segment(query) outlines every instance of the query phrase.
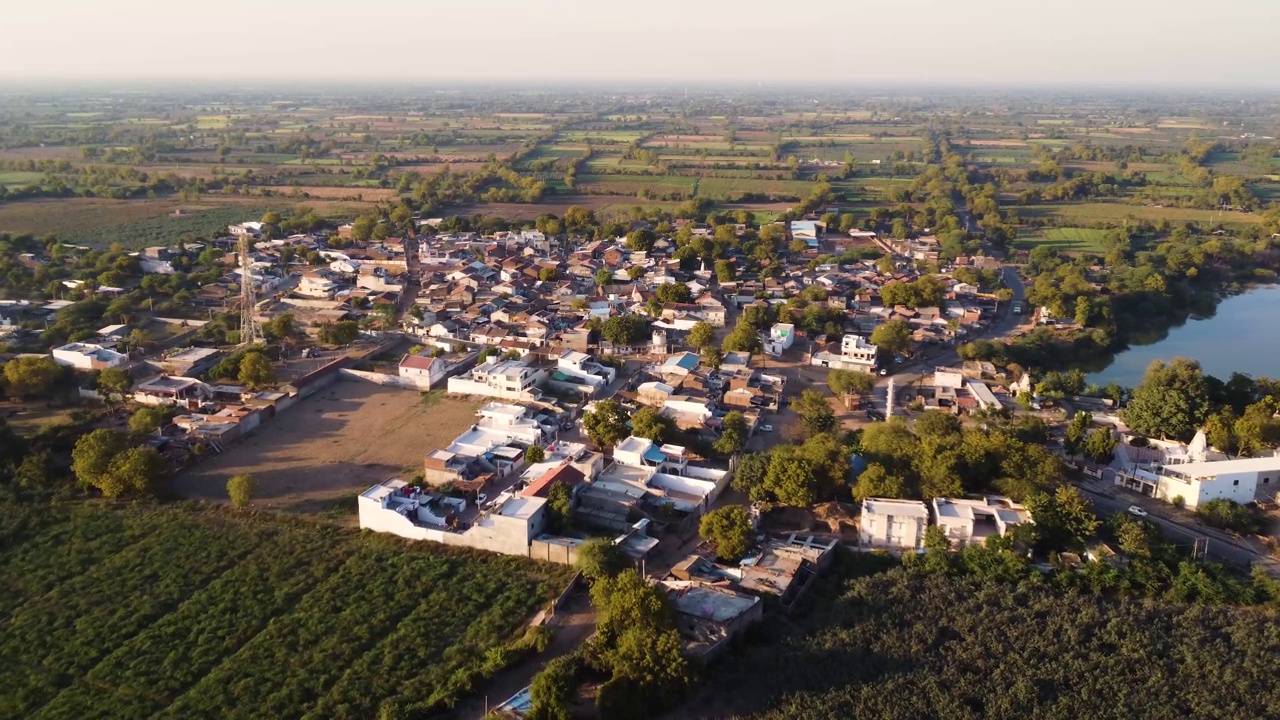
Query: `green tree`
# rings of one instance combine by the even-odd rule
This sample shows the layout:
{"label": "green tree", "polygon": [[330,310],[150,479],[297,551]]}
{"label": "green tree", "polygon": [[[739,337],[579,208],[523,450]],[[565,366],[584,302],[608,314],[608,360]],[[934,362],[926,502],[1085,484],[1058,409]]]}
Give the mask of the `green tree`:
{"label": "green tree", "polygon": [[635,281],[643,277],[647,274],[648,268],[642,265],[633,265],[627,268],[627,275],[630,280]]}
{"label": "green tree", "polygon": [[545,459],[545,450],[541,447],[536,445],[532,445],[525,450],[525,459],[527,463],[534,464],[543,462]]}
{"label": "green tree", "polygon": [[760,352],[763,347],[756,328],[750,323],[740,319],[736,326],[727,336],[722,344],[723,350],[754,353]]}
{"label": "green tree", "polygon": [[733,282],[736,278],[736,272],[733,262],[729,260],[717,260],[714,264],[714,269],[718,282],[723,283]]}
{"label": "green tree", "polygon": [[914,425],[914,430],[917,435],[923,438],[947,438],[960,435],[962,428],[960,421],[957,417],[949,413],[935,410],[925,412],[916,418]]}
{"label": "green tree", "polygon": [[1076,413],[1067,424],[1064,435],[1064,448],[1069,455],[1073,456],[1077,455],[1083,450],[1085,439],[1094,422],[1091,413],[1081,411]]}
{"label": "green tree", "polygon": [[547,662],[546,666],[534,676],[530,688],[531,708],[527,716],[528,720],[572,720],[573,716],[569,706],[577,687],[581,663],[576,655],[571,654],[558,657]]}
{"label": "green tree", "polygon": [[626,244],[628,249],[634,251],[646,251],[651,250],[657,238],[652,230],[642,228],[631,232],[627,236]]}
{"label": "green tree", "polygon": [[762,501],[767,499],[769,493],[765,483],[766,476],[770,465],[770,459],[768,455],[759,453],[748,453],[741,457],[731,481],[731,486],[737,491],[747,493],[753,501]]}
{"label": "green tree", "polygon": [[9,394],[14,397],[21,399],[50,396],[58,385],[66,376],[66,371],[49,356],[20,356],[8,361],[4,366],[4,375]]}
{"label": "green tree", "polygon": [[874,386],[874,379],[870,374],[858,371],[832,369],[828,376],[828,384],[832,391],[843,398],[864,397],[870,393]]}
{"label": "green tree", "polygon": [[675,423],[669,418],[663,415],[656,409],[649,407],[641,407],[631,418],[632,429],[631,434],[637,437],[646,438],[660,444],[674,433],[676,429]]}
{"label": "green tree", "polygon": [[607,399],[596,403],[594,410],[584,413],[583,418],[583,424],[588,436],[595,445],[601,448],[610,447],[628,436],[628,417],[626,412],[616,400]]}
{"label": "green tree", "polygon": [[689,333],[688,337],[688,341],[691,346],[700,350],[716,344],[715,328],[708,323],[704,322],[699,322],[694,324]]}
{"label": "green tree", "polygon": [[166,470],[165,460],[155,448],[148,446],[128,448],[114,457],[111,461],[106,472],[98,477],[94,485],[108,498],[114,499],[123,495],[148,493]]}
{"label": "green tree", "polygon": [[128,424],[130,432],[139,436],[147,435],[158,431],[169,424],[172,414],[172,409],[164,406],[149,406],[140,408],[130,417]]}
{"label": "green tree", "polygon": [[226,484],[226,489],[232,506],[237,509],[245,508],[250,504],[257,484],[250,474],[237,474],[229,478]]}
{"label": "green tree", "polygon": [[569,530],[572,525],[573,516],[572,501],[572,491],[568,484],[560,482],[554,482],[548,492],[546,507],[550,532],[563,533]]}
{"label": "green tree", "polygon": [[98,388],[105,394],[118,394],[122,395],[128,391],[133,385],[133,380],[127,371],[121,368],[109,368],[102,371],[98,378]]}
{"label": "green tree", "polygon": [[1133,391],[1132,396],[1122,415],[1127,425],[1134,431],[1142,435],[1189,440],[1206,417],[1209,405],[1208,386],[1197,362],[1183,358],[1176,358],[1169,365],[1157,360],[1147,369],[1142,383]]}
{"label": "green tree", "polygon": [[1085,542],[1094,535],[1099,523],[1088,502],[1073,485],[1060,485],[1051,494],[1047,492],[1036,493],[1027,499],[1026,505],[1035,523],[1037,545],[1043,550],[1078,550],[1083,548]]}
{"label": "green tree", "polygon": [[906,322],[899,320],[891,320],[875,328],[870,337],[870,342],[874,344],[879,348],[893,354],[902,354],[911,347],[913,333],[911,328]]}
{"label": "green tree", "polygon": [[870,497],[895,498],[902,498],[907,497],[907,486],[903,478],[890,472],[882,465],[878,463],[871,463],[858,475],[852,493],[855,500],[860,501]]}
{"label": "green tree", "polygon": [[287,339],[293,336],[297,329],[294,315],[291,313],[284,313],[273,318],[263,325],[263,332],[267,339],[275,341]]}
{"label": "green tree", "polygon": [[722,421],[721,435],[713,444],[713,448],[716,452],[726,455],[731,455],[740,451],[744,448],[747,438],[747,430],[745,417],[742,412],[735,410],[726,414]]}
{"label": "green tree", "polygon": [[704,514],[700,522],[699,535],[713,545],[719,558],[730,563],[738,561],[746,552],[750,545],[752,533],[752,523],[747,511],[740,505],[729,505]]}
{"label": "green tree", "polygon": [[610,284],[613,280],[613,272],[607,268],[600,268],[595,274],[594,279],[596,286],[603,287]]}
{"label": "green tree", "polygon": [[328,344],[342,346],[349,345],[359,337],[359,326],[355,321],[345,320],[337,323],[327,323],[321,326],[318,336],[321,342]]}
{"label": "green tree", "polygon": [[1112,462],[1117,444],[1117,440],[1108,428],[1096,428],[1088,433],[1085,439],[1083,449],[1085,455],[1095,463],[1106,465]]}
{"label": "green tree", "polygon": [[544,267],[539,269],[538,274],[538,279],[543,282],[549,282],[554,281],[558,278],[558,274],[556,268]]}
{"label": "green tree", "polygon": [[595,536],[579,545],[575,566],[587,578],[592,581],[613,577],[631,567],[631,562],[625,551],[609,538]]}
{"label": "green tree", "polygon": [[239,382],[255,389],[270,386],[276,382],[276,373],[269,359],[262,352],[248,352],[241,358],[238,375]]}
{"label": "green tree", "polygon": [[84,488],[98,487],[102,477],[106,475],[113,459],[122,453],[126,448],[125,436],[121,433],[110,429],[98,429],[80,437],[72,451],[72,469],[79,484]]}
{"label": "green tree", "polygon": [[807,389],[802,392],[800,396],[792,401],[791,407],[796,413],[803,428],[810,433],[820,433],[829,431],[836,426],[836,419],[829,402],[823,394],[815,390]]}

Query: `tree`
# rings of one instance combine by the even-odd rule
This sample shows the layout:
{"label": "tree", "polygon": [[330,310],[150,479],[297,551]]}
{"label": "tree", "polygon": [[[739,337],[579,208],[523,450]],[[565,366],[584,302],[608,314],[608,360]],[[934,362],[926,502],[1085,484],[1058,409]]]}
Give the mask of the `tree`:
{"label": "tree", "polygon": [[647,251],[652,249],[653,245],[657,238],[653,231],[648,229],[643,228],[630,232],[627,236],[626,244],[628,249],[634,251]]}
{"label": "tree", "polygon": [[66,371],[49,356],[21,356],[8,361],[4,366],[4,374],[9,394],[20,399],[49,396],[57,385],[66,377]]}
{"label": "tree", "polygon": [[731,455],[742,450],[745,445],[747,437],[747,431],[745,417],[742,412],[735,410],[726,414],[722,422],[721,436],[713,443],[713,448],[716,452],[726,455]]}
{"label": "tree", "polygon": [[1036,493],[1027,499],[1026,506],[1035,522],[1037,545],[1043,550],[1077,550],[1083,548],[1085,541],[1094,535],[1099,524],[1088,503],[1075,486],[1061,484],[1052,494],[1045,492]]}
{"label": "tree", "polygon": [[321,342],[334,345],[345,346],[355,341],[359,335],[359,326],[355,321],[345,320],[335,324],[329,323],[321,326],[318,336]]}
{"label": "tree", "polygon": [[603,322],[600,329],[601,337],[613,345],[621,347],[630,347],[643,341],[649,333],[649,321],[639,315],[629,314],[611,317]]}
{"label": "tree", "polygon": [[541,446],[533,445],[526,449],[525,456],[526,463],[533,464],[544,462],[545,457],[545,451]]}
{"label": "tree", "polygon": [[764,482],[764,487],[775,496],[780,503],[800,507],[807,507],[817,502],[818,497],[815,478],[818,471],[811,462],[794,451],[792,446],[782,446],[774,451]]}
{"label": "tree", "polygon": [[150,491],[154,484],[165,472],[166,464],[164,459],[155,448],[148,446],[140,446],[127,449],[114,457],[111,461],[106,472],[98,476],[94,484],[107,498],[114,499],[127,494],[142,494]]}
{"label": "tree", "polygon": [[763,347],[756,328],[750,323],[745,321],[745,317],[740,319],[736,326],[723,341],[722,346],[724,350],[754,353],[760,351]]}
{"label": "tree", "polygon": [[127,371],[121,368],[109,368],[102,371],[98,378],[98,388],[106,394],[118,394],[122,395],[128,391],[133,385],[133,380]]}
{"label": "tree", "polygon": [[596,446],[602,448],[612,446],[629,435],[627,426],[628,418],[627,413],[617,401],[612,399],[607,399],[596,403],[594,410],[583,414],[583,424],[588,436]]}
{"label": "tree", "polygon": [[718,557],[722,560],[732,563],[738,561],[746,552],[750,545],[752,532],[752,523],[747,511],[740,505],[729,505],[704,514],[700,522],[699,535],[714,546]]}
{"label": "tree", "polygon": [[829,372],[828,383],[833,392],[847,399],[856,396],[862,397],[870,393],[874,385],[874,379],[870,374],[858,371],[834,369]]}
{"label": "tree", "polygon": [[1093,419],[1090,413],[1081,411],[1076,413],[1066,426],[1064,437],[1064,448],[1070,457],[1076,455],[1082,451],[1085,439],[1093,423]]}
{"label": "tree", "polygon": [[581,663],[576,655],[570,654],[554,658],[548,662],[545,667],[534,676],[530,688],[531,709],[526,717],[530,720],[572,720],[573,716],[569,708],[569,704],[578,685],[578,675],[581,669]]}
{"label": "tree", "polygon": [[717,260],[714,264],[714,269],[718,282],[723,283],[728,283],[734,281],[736,277],[736,273],[734,265],[731,260]]}
{"label": "tree", "polygon": [[263,325],[263,332],[267,339],[272,340],[282,340],[292,337],[296,330],[295,316],[291,313],[284,313],[273,318]]}
{"label": "tree", "polygon": [[273,385],[276,381],[275,371],[270,361],[262,352],[246,352],[241,359],[238,375],[239,382],[255,389]]}
{"label": "tree", "polygon": [[586,578],[594,582],[606,578],[612,578],[631,566],[631,562],[625,551],[609,538],[595,536],[579,545],[576,566]]}
{"label": "tree", "polygon": [[543,282],[549,282],[554,281],[558,278],[558,274],[556,268],[547,267],[539,268],[538,275],[538,279]]}
{"label": "tree", "polygon": [[232,505],[235,509],[241,509],[248,506],[256,488],[256,482],[250,474],[237,474],[227,480],[226,489]]}
{"label": "tree", "polygon": [[627,275],[630,280],[635,281],[643,277],[647,274],[648,268],[642,265],[633,265],[627,268]]}
{"label": "tree", "polygon": [[140,408],[131,416],[128,425],[130,432],[138,436],[146,435],[157,432],[168,424],[171,418],[171,409],[163,406],[149,406]]}
{"label": "tree", "polygon": [[663,415],[656,409],[649,407],[642,407],[631,417],[632,435],[652,440],[655,444],[660,444],[674,433],[676,429],[675,423],[669,418]]}
{"label": "tree", "polygon": [[98,486],[101,478],[106,475],[113,458],[121,454],[127,447],[123,433],[108,429],[98,429],[80,437],[72,451],[72,469],[80,485],[85,488]]}
{"label": "tree", "polygon": [[554,533],[564,533],[571,527],[573,518],[572,499],[572,490],[568,484],[561,482],[554,482],[548,492],[546,505],[549,529]]}
{"label": "tree", "polygon": [[1169,365],[1155,360],[1147,370],[1142,383],[1134,391],[1121,417],[1132,430],[1143,435],[1176,438],[1184,441],[1190,439],[1206,417],[1209,403],[1208,386],[1198,363],[1184,358],[1175,358]]}
{"label": "tree", "polygon": [[1086,456],[1095,463],[1106,465],[1111,463],[1114,458],[1114,453],[1117,443],[1116,437],[1106,428],[1096,428],[1088,433],[1085,439],[1083,449]]}
{"label": "tree", "polygon": [[610,284],[613,280],[613,271],[607,268],[602,268],[596,272],[594,278],[595,284],[600,287]]}
{"label": "tree", "polygon": [[821,393],[815,390],[807,389],[802,392],[800,396],[792,401],[791,406],[796,413],[804,429],[812,433],[820,433],[829,431],[836,426],[836,419],[827,398]]}
{"label": "tree", "polygon": [[877,327],[870,336],[870,342],[892,354],[900,354],[906,351],[911,346],[913,334],[911,328],[906,322],[899,320],[892,320]]}
{"label": "tree", "polygon": [[712,346],[716,343],[715,332],[715,328],[706,322],[697,322],[691,327],[688,337],[688,341],[690,345],[701,350],[707,347]]}
{"label": "tree", "polygon": [[768,498],[768,490],[764,483],[770,464],[769,455],[757,453],[750,453],[742,456],[731,480],[731,485],[735,490],[747,493],[752,501],[761,501]]}
{"label": "tree", "polygon": [[688,286],[682,283],[672,282],[660,284],[655,291],[656,298],[662,303],[687,303],[691,298],[691,292]]}
{"label": "tree", "polygon": [[960,435],[962,428],[960,421],[957,417],[949,413],[935,410],[925,412],[915,419],[914,432],[922,438],[946,438]]}
{"label": "tree", "polygon": [[871,463],[858,475],[852,493],[855,500],[860,501],[870,497],[895,498],[902,498],[907,496],[907,485],[902,477],[891,473],[882,465],[878,463]]}

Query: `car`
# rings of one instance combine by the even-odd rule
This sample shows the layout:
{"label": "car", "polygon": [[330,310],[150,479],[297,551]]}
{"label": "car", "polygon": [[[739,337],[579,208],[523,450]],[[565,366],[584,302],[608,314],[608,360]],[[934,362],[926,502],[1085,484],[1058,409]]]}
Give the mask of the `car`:
{"label": "car", "polygon": [[482,492],[477,494],[477,505],[484,505],[488,499],[487,494]]}
{"label": "car", "polygon": [[881,367],[878,372],[879,375],[883,377],[883,376],[887,376],[889,373],[889,369],[885,367]]}
{"label": "car", "polygon": [[1146,518],[1149,514],[1147,511],[1140,507],[1135,505],[1128,506],[1127,512],[1132,515],[1139,518]]}
{"label": "car", "polygon": [[774,430],[773,426],[769,424],[765,424],[760,426],[760,431],[766,433],[773,432]]}

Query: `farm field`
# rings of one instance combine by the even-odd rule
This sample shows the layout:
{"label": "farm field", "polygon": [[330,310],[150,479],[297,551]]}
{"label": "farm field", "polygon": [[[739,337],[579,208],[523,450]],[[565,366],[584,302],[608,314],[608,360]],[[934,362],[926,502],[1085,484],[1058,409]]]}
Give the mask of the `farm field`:
{"label": "farm field", "polygon": [[1103,242],[1107,234],[1105,230],[1084,228],[1048,228],[1036,234],[1028,237],[1019,237],[1014,243],[1015,247],[1026,249],[1038,246],[1044,246],[1055,247],[1061,250],[1068,251],[1101,253],[1105,251]]}
{"label": "farm field", "polygon": [[[1267,668],[1280,648],[1280,638],[1269,629],[1276,621],[1275,612],[1253,608],[1207,607],[1171,602],[1120,602],[1052,589],[935,575],[920,577],[897,570],[846,581],[829,580],[828,594],[798,628],[790,628],[710,670],[701,695],[671,718],[746,718],[832,720],[847,718],[1085,718],[1117,719],[1143,717],[1274,717],[1280,714],[1280,696],[1271,690]],[[975,638],[1000,638],[999,653]]]}
{"label": "farm field", "polygon": [[519,635],[523,620],[566,585],[571,569],[502,555],[466,552],[374,534],[361,534],[294,518],[236,513],[192,505],[114,507],[95,504],[5,506],[0,527],[0,607],[6,620],[0,646],[0,718],[31,720],[179,718],[373,718],[386,700],[437,712],[514,657],[503,648]]}
{"label": "farm field", "polygon": [[1171,222],[1194,222],[1206,225],[1220,224],[1257,224],[1262,220],[1258,214],[1223,211],[1099,202],[1078,203],[1049,203],[1017,209],[1021,217],[1051,217],[1063,222],[1078,224],[1102,223],[1109,225],[1121,225],[1128,218],[1157,221],[1163,218]]}
{"label": "farm field", "polygon": [[427,450],[445,446],[475,420],[475,413],[482,403],[470,399],[422,393],[355,380],[340,380],[268,421],[247,439],[230,445],[225,452],[179,474],[172,483],[173,490],[187,497],[222,501],[226,499],[225,482],[232,474],[251,473],[257,483],[255,506],[305,508],[336,497],[347,497],[389,477],[417,474]]}

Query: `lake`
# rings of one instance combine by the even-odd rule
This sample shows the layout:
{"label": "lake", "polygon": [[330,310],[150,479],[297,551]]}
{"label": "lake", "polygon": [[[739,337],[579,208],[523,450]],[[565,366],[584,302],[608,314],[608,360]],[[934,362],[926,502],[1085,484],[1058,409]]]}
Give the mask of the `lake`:
{"label": "lake", "polygon": [[1132,344],[1104,369],[1088,376],[1089,381],[1104,386],[1112,381],[1131,388],[1140,384],[1146,368],[1155,360],[1169,361],[1176,357],[1185,357],[1199,361],[1205,373],[1226,380],[1232,372],[1242,372],[1255,376],[1280,377],[1280,285],[1269,285],[1222,299],[1211,317],[1192,317],[1182,325],[1170,328],[1165,336],[1150,344]]}

